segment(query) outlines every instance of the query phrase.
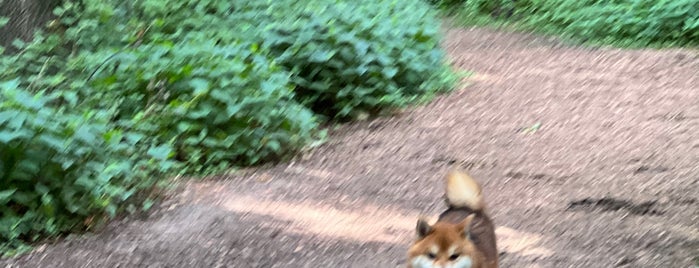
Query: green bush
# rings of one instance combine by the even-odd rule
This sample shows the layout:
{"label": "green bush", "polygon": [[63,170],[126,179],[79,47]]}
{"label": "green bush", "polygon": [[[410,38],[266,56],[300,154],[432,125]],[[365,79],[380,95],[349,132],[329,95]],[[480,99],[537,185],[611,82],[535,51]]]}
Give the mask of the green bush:
{"label": "green bush", "polygon": [[610,1],[590,0],[568,0],[564,1],[552,0],[535,1],[531,0],[501,0],[495,1],[477,0],[463,1],[463,8],[464,20],[473,22],[480,21],[484,17],[514,21],[518,25],[527,29],[540,30],[549,33],[562,35],[566,37],[594,43],[609,44],[624,46],[662,46],[673,45],[694,46],[699,45],[699,1],[683,0],[669,1],[665,0],[647,1],[623,0]]}
{"label": "green bush", "polygon": [[0,174],[0,252],[9,253],[22,245],[18,240],[32,241],[44,235],[53,235],[76,228],[80,229],[92,223],[82,221],[86,218],[100,219],[102,215],[114,216],[125,202],[132,200],[137,189],[154,187],[155,179],[149,175],[157,175],[157,168],[167,169],[171,163],[165,162],[168,147],[151,147],[151,157],[131,157],[133,144],[124,139],[121,131],[109,127],[107,114],[102,111],[76,111],[67,107],[61,108],[52,107],[52,102],[58,102],[60,98],[55,95],[33,94],[20,87],[17,79],[0,83]]}
{"label": "green bush", "polygon": [[251,165],[284,158],[319,138],[318,119],[310,108],[329,117],[344,118],[425,99],[439,91],[448,89],[452,78],[439,49],[439,24],[433,12],[419,0],[348,1],[316,0],[305,2],[286,0],[227,1],[219,0],[176,0],[164,5],[162,1],[66,0],[54,13],[59,18],[27,44],[16,40],[17,55],[0,55],[0,152],[0,252],[11,255],[26,242],[88,227],[119,212],[149,207],[149,194],[156,182],[173,173],[199,175],[219,172],[232,166]]}
{"label": "green bush", "polygon": [[[66,30],[61,40],[52,41],[54,36],[45,39],[40,46],[52,45],[48,50],[61,54],[67,60],[50,62],[63,72],[56,75],[73,79],[59,79],[58,85],[36,84],[45,87],[67,86],[80,100],[80,105],[95,109],[106,109],[114,112],[111,122],[154,143],[173,145],[176,159],[184,164],[179,171],[190,174],[207,174],[220,171],[232,165],[248,165],[281,158],[307,144],[314,138],[317,121],[311,112],[295,102],[288,72],[278,66],[267,56],[268,52],[232,31],[236,20],[230,16],[235,8],[229,1],[178,1],[164,7],[159,1],[122,2],[117,1],[84,1],[82,6],[69,3],[56,10],[65,25],[75,24]],[[28,64],[15,64],[15,66],[30,66],[30,72],[36,72],[45,65],[30,49],[19,57],[28,58]],[[82,49],[64,52],[66,46],[77,46]],[[38,83],[50,83],[53,79],[47,78]]]}
{"label": "green bush", "polygon": [[[263,12],[263,17],[270,21],[254,31],[260,43],[271,50],[277,61],[291,71],[297,99],[320,114],[336,118],[350,118],[363,113],[375,113],[381,109],[398,107],[422,97],[428,97],[437,92],[452,88],[450,72],[445,66],[443,53],[439,46],[440,36],[440,23],[434,11],[420,0],[393,1],[317,1],[274,1]],[[253,13],[259,10],[251,9]]]}
{"label": "green bush", "polygon": [[[188,18],[181,23],[200,23],[185,33],[176,26],[180,17],[168,18],[165,14],[172,11],[155,1],[133,3],[85,0],[79,5],[68,2],[55,11],[60,17],[59,26],[37,36],[31,43],[14,42],[20,53],[0,56],[0,81],[5,81],[0,98],[0,176],[2,211],[0,215],[0,253],[13,254],[27,242],[68,231],[81,230],[124,209],[132,211],[139,206],[150,206],[147,197],[154,184],[172,172],[198,174],[215,172],[234,165],[247,165],[278,158],[305,145],[315,136],[317,124],[311,111],[294,102],[289,73],[276,66],[257,45],[229,34],[230,24],[210,24],[216,17],[186,5],[180,7]],[[144,17],[132,17],[125,14],[136,14]]]}
{"label": "green bush", "polygon": [[125,102],[119,112],[121,116],[147,122],[154,127],[145,133],[164,142],[172,142],[177,152],[177,159],[186,163],[184,172],[195,174],[201,174],[221,171],[232,164],[249,165],[264,161],[277,159],[305,145],[312,140],[317,124],[311,111],[293,101],[292,89],[289,85],[289,74],[278,68],[253,46],[233,45],[216,45],[210,41],[193,41],[177,45],[157,44],[143,45],[131,51],[125,52],[109,66],[112,71],[103,73],[96,77],[96,82],[124,97],[134,96],[134,101]]}

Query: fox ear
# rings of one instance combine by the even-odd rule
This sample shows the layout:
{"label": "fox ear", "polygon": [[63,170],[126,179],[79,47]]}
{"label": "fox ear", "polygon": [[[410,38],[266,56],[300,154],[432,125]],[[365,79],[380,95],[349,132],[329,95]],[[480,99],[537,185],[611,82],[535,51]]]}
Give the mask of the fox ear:
{"label": "fox ear", "polygon": [[423,218],[419,218],[417,223],[416,230],[417,234],[419,238],[422,238],[426,236],[430,233],[432,232],[432,228],[427,221]]}
{"label": "fox ear", "polygon": [[459,230],[461,230],[464,237],[470,239],[471,235],[471,231],[474,218],[475,218],[475,214],[471,214],[459,223],[458,226]]}

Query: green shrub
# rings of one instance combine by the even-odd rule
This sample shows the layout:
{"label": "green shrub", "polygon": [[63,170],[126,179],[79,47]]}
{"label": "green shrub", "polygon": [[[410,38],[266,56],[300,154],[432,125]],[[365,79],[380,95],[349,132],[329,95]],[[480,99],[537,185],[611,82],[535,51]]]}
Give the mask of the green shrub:
{"label": "green shrub", "polygon": [[318,138],[318,120],[310,108],[329,117],[344,118],[425,99],[439,91],[448,89],[452,78],[439,47],[439,24],[433,12],[419,0],[350,1],[316,0],[306,2],[261,0],[254,1],[192,0],[163,1],[67,0],[54,12],[58,19],[30,43],[14,42],[18,54],[0,56],[0,152],[0,252],[11,255],[26,242],[92,226],[95,222],[124,210],[131,211],[151,205],[146,200],[154,184],[174,172],[198,175],[219,172],[231,166],[256,164],[285,157]]}
{"label": "green shrub", "polygon": [[[288,72],[275,65],[257,45],[230,34],[231,25],[211,20],[227,21],[186,5],[171,5],[188,11],[188,21],[180,17],[169,18],[165,14],[172,11],[155,1],[133,3],[117,1],[85,1],[78,5],[68,2],[55,11],[60,17],[59,26],[37,36],[31,43],[14,42],[19,54],[0,56],[0,81],[5,81],[0,98],[0,176],[2,211],[0,215],[0,253],[13,254],[27,242],[68,231],[79,230],[125,209],[131,211],[140,206],[148,207],[150,202],[145,199],[153,185],[172,172],[198,174],[215,172],[234,165],[246,165],[279,158],[305,145],[315,136],[317,124],[311,111],[295,102]],[[194,23],[199,22],[184,33],[175,25]],[[134,14],[144,17],[132,17],[125,14]]]}
{"label": "green shrub", "polygon": [[[164,7],[160,1],[122,2],[118,1],[83,1],[83,6],[67,4],[57,10],[65,25],[75,24],[66,30],[62,40],[51,41],[54,37],[46,38],[40,46],[53,45],[50,49],[55,53],[60,52],[67,60],[49,62],[65,72],[56,75],[75,78],[59,80],[58,86],[67,86],[81,101],[80,106],[114,111],[111,122],[153,143],[173,145],[176,159],[183,163],[180,172],[191,174],[207,174],[220,171],[232,165],[249,165],[280,158],[302,147],[315,138],[317,123],[311,112],[295,102],[288,72],[277,66],[257,44],[241,39],[245,36],[232,31],[237,20],[231,16],[234,7],[230,1],[177,1]],[[29,64],[15,64],[15,66],[30,66],[30,72],[36,72],[45,64],[34,55],[30,49],[19,57],[28,59]],[[57,87],[48,83],[53,79],[43,79],[38,86]],[[66,46],[77,46],[82,49],[64,52]]]}
{"label": "green shrub", "polygon": [[552,0],[535,1],[531,0],[500,0],[496,1],[476,0],[464,1],[463,13],[466,21],[476,22],[481,20],[484,16],[516,22],[516,24],[527,29],[540,30],[549,33],[562,35],[566,37],[594,43],[611,44],[623,46],[658,46],[675,45],[694,46],[699,45],[699,2],[691,0],[663,1],[645,1],[623,0],[610,1],[590,0],[568,0],[564,1]]}
{"label": "green shrub", "polygon": [[0,83],[0,182],[0,252],[9,253],[22,245],[18,240],[32,241],[44,235],[54,235],[68,230],[84,228],[92,223],[83,221],[87,216],[97,220],[104,215],[113,216],[125,202],[132,200],[137,189],[152,188],[156,180],[149,175],[157,175],[157,168],[167,169],[170,164],[165,159],[168,153],[168,147],[151,147],[151,157],[131,157],[133,144],[124,139],[121,131],[109,127],[107,114],[101,111],[76,111],[69,108],[53,108],[51,102],[58,102],[60,98],[54,95],[34,94],[18,87],[19,80],[11,80]]}
{"label": "green shrub", "polygon": [[[443,53],[439,46],[440,36],[440,23],[435,14],[426,4],[418,0],[394,1],[275,1],[265,9],[262,17],[270,21],[254,31],[260,43],[271,50],[277,61],[291,71],[297,99],[318,113],[331,117],[340,118],[352,117],[362,113],[374,113],[381,109],[401,106],[423,97],[428,97],[439,91],[451,89],[450,71],[445,66]],[[259,10],[251,9],[253,13]]]}
{"label": "green shrub", "polygon": [[146,134],[174,144],[178,159],[186,163],[185,169],[186,173],[201,174],[221,171],[232,164],[249,165],[264,161],[277,159],[305,145],[312,140],[317,124],[312,113],[307,109],[294,101],[287,73],[275,66],[253,46],[235,45],[217,45],[209,41],[194,41],[175,45],[161,44],[142,45],[136,49],[123,53],[107,68],[113,70],[99,75],[94,80],[109,91],[118,93],[113,98],[133,97],[133,101],[124,101],[119,111],[119,115],[126,118],[137,118],[153,127]]}

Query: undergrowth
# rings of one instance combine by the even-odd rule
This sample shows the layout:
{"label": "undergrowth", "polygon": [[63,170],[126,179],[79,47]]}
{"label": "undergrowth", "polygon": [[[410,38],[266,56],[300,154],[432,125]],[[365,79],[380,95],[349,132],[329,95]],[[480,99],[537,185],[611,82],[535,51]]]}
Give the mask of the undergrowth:
{"label": "undergrowth", "polygon": [[[153,202],[152,192],[164,178],[177,174],[198,176],[223,172],[234,167],[283,160],[324,137],[319,125],[325,120],[349,119],[411,104],[452,88],[454,74],[447,68],[440,47],[439,22],[434,10],[419,0],[338,1],[334,0],[293,1],[254,0],[174,0],[165,5],[159,0],[122,1],[112,0],[67,0],[54,11],[56,18],[30,42],[14,41],[18,53],[0,55],[0,195],[0,254],[7,256],[27,249],[26,245],[44,238],[89,229],[120,213],[149,209]],[[0,26],[8,21],[0,18]]]}
{"label": "undergrowth", "polygon": [[598,0],[537,0],[506,0],[488,1],[484,0],[462,1],[444,1],[433,1],[442,8],[456,14],[455,16],[459,22],[471,25],[500,25],[525,30],[532,30],[561,36],[569,40],[595,45],[611,45],[623,47],[646,47],[699,46],[699,1],[689,0],[657,0],[653,1],[629,0],[602,1]]}

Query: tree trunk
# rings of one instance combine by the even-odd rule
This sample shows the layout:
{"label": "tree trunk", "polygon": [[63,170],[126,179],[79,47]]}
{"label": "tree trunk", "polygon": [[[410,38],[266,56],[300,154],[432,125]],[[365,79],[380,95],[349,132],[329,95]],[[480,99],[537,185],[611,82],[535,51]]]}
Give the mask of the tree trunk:
{"label": "tree trunk", "polygon": [[31,41],[35,30],[39,27],[43,28],[46,22],[53,17],[53,9],[59,4],[61,0],[0,0],[0,17],[5,17],[9,18],[9,22],[4,27],[0,28],[0,46],[5,47],[7,53],[11,53],[17,50],[10,45],[14,40],[18,38],[26,42]]}

